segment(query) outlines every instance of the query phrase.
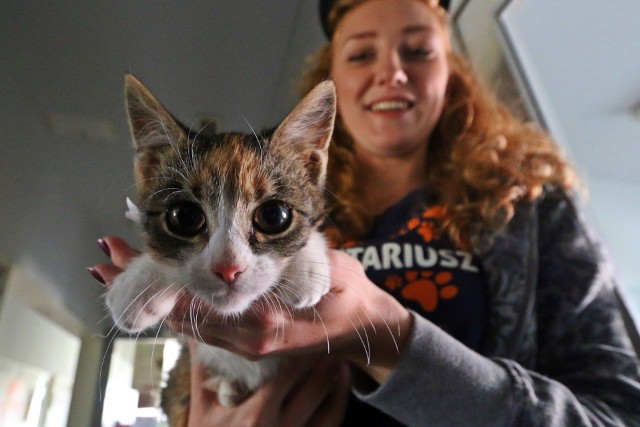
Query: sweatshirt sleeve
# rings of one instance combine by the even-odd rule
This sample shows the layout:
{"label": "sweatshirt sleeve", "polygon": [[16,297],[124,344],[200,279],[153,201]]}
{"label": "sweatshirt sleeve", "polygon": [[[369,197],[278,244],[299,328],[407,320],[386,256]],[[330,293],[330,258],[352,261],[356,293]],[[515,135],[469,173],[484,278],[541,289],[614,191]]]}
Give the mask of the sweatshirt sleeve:
{"label": "sweatshirt sleeve", "polygon": [[357,397],[403,423],[413,426],[497,426],[509,426],[512,417],[511,410],[512,382],[507,370],[501,365],[474,352],[419,315],[413,313],[414,321],[411,336],[391,377],[381,387],[373,387],[362,377],[356,378],[354,392]]}
{"label": "sweatshirt sleeve", "polygon": [[640,364],[622,317],[620,302],[615,292],[615,281],[603,250],[584,221],[572,198],[562,193],[549,196],[544,202],[539,215],[546,221],[540,235],[540,261],[536,307],[536,316],[538,324],[537,362],[528,368],[510,359],[485,357],[469,349],[425,319],[415,313],[412,334],[391,377],[381,386],[367,386],[365,381],[355,381],[354,391],[359,398],[404,423],[413,426],[440,426],[601,427],[640,426]]}

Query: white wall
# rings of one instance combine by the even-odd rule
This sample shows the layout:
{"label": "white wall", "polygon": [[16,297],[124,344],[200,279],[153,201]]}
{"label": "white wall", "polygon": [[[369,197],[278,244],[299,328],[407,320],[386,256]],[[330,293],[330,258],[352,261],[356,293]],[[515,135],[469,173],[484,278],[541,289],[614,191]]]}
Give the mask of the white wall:
{"label": "white wall", "polygon": [[49,395],[46,401],[47,407],[45,422],[45,427],[62,427],[66,425],[72,394],[78,356],[80,349],[80,339],[34,310],[10,291],[15,283],[15,274],[9,274],[8,287],[0,308],[0,358],[45,371],[52,375],[52,382],[49,387]]}
{"label": "white wall", "polygon": [[80,347],[80,339],[48,320],[21,301],[6,294],[4,304],[0,317],[0,356],[43,369],[55,375],[73,379],[75,375],[76,365]]}

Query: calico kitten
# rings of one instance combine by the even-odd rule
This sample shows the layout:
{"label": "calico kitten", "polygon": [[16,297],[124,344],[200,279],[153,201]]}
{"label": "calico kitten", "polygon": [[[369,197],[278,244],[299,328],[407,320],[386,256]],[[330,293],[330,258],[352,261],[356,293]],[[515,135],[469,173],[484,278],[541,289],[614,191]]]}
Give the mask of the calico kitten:
{"label": "calico kitten", "polygon": [[[118,327],[128,332],[138,332],[156,325],[169,314],[180,294],[185,291],[209,306],[220,316],[239,316],[258,300],[274,309],[285,310],[284,304],[296,309],[313,306],[329,289],[329,268],[325,240],[318,227],[324,220],[323,205],[327,155],[335,118],[335,91],[332,82],[323,82],[308,94],[275,130],[264,135],[225,133],[207,137],[192,133],[177,121],[135,77],[128,74],[125,78],[126,103],[136,152],[135,169],[138,196],[141,206],[145,253],[132,261],[124,272],[118,275],[106,295],[107,304]],[[278,357],[251,362],[224,350],[199,343],[199,359],[211,370],[220,402],[228,407],[237,404],[273,374],[282,362]]]}

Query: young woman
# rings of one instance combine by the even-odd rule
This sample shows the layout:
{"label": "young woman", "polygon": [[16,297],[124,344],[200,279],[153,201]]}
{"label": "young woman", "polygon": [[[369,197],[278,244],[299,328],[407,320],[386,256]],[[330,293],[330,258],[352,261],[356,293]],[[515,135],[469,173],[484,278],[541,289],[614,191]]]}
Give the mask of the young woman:
{"label": "young woman", "polygon": [[[307,80],[308,88],[328,76],[336,83],[339,117],[331,149],[328,179],[331,225],[326,231],[338,250],[331,252],[332,293],[316,307],[325,325],[296,313],[297,319],[271,319],[269,313],[247,315],[238,326],[226,326],[213,319],[201,330],[203,340],[250,357],[286,352],[314,365],[310,373],[303,362],[293,371],[280,374],[238,408],[222,408],[198,386],[203,374],[197,364],[192,371],[190,425],[256,424],[265,425],[341,425],[515,426],[601,426],[640,425],[640,363],[624,321],[623,310],[607,261],[584,220],[576,197],[577,179],[556,145],[544,134],[513,118],[474,78],[467,63],[451,50],[446,13],[435,0],[321,0],[322,23],[331,41],[319,53]],[[118,238],[105,238],[114,265],[96,265],[95,270],[107,283],[136,254]],[[183,332],[182,320],[185,307],[175,307],[172,327]],[[285,321],[288,340],[272,339]],[[316,355],[326,352],[326,333],[331,341],[331,358]],[[356,399],[348,398],[349,374]],[[364,331],[370,343],[363,348]]]}

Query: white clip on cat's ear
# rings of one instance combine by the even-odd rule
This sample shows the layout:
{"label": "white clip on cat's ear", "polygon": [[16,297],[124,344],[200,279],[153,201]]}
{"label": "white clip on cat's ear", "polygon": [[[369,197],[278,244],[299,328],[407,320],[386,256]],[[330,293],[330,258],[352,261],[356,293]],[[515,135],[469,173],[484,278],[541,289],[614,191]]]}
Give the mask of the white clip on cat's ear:
{"label": "white clip on cat's ear", "polygon": [[127,210],[125,213],[125,217],[130,220],[137,223],[141,223],[141,213],[139,209],[133,201],[128,197],[126,198]]}

